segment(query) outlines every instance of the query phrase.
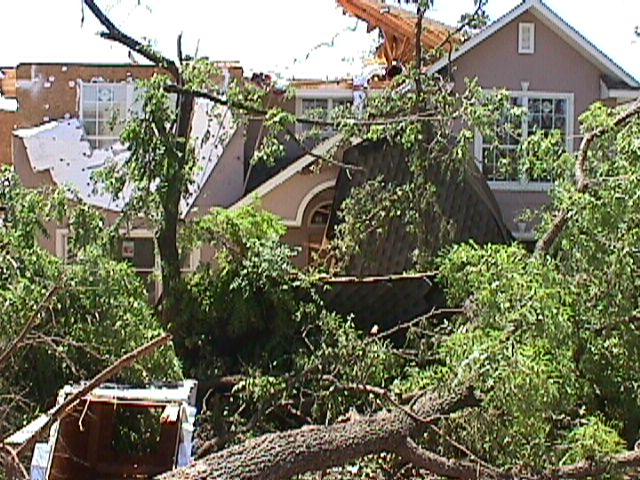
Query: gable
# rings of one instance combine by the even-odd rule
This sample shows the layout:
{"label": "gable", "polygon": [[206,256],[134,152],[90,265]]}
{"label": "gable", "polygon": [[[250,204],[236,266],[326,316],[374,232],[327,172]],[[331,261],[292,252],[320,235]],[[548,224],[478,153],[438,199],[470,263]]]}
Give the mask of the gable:
{"label": "gable", "polygon": [[[525,12],[454,61],[453,76],[457,83],[465,78],[477,77],[483,88],[504,88],[514,91],[523,90],[522,83],[527,81],[529,90],[553,92],[572,92],[580,90],[590,97],[590,103],[599,97],[602,71],[531,12]],[[532,24],[535,29],[533,54],[519,54],[519,31],[522,24]]]}
{"label": "gable", "polygon": [[[538,45],[538,29],[544,26],[548,31],[553,32],[560,41],[557,45],[564,45],[573,50],[603,75],[625,83],[630,88],[640,88],[640,83],[573,28],[542,2],[538,0],[527,0],[487,27],[481,32],[461,46],[451,57],[451,61],[457,64],[459,60],[472,54],[477,55],[478,49],[482,49],[490,41],[496,42],[496,38],[501,38],[505,30],[510,31],[515,30],[516,36],[510,38],[504,47],[513,47],[517,54],[518,42],[517,31],[519,22],[528,21],[534,21],[536,25],[536,49],[539,53],[543,46]],[[448,64],[449,58],[443,58],[430,67],[429,73],[435,73],[440,71]],[[551,54],[554,50],[544,50],[544,54]],[[502,69],[506,64],[503,59]],[[510,64],[508,69],[514,69]]]}

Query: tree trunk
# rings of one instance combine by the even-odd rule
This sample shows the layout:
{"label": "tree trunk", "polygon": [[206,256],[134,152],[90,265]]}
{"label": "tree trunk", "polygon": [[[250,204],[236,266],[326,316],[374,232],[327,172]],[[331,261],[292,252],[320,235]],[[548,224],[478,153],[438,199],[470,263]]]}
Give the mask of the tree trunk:
{"label": "tree trunk", "polygon": [[157,234],[157,242],[161,260],[163,300],[161,318],[165,326],[169,325],[174,322],[179,312],[179,304],[182,293],[181,265],[177,240],[180,217],[180,203],[182,196],[187,190],[186,186],[187,182],[185,168],[188,161],[188,145],[194,98],[189,94],[178,94],[177,105],[179,115],[176,127],[174,157],[167,164],[165,193],[162,204],[163,220]]}
{"label": "tree trunk", "polygon": [[162,480],[189,480],[202,479],[233,480],[282,480],[307,472],[323,470],[343,465],[367,455],[385,452],[403,451],[407,438],[422,434],[430,422],[435,422],[438,418],[464,408],[478,405],[480,401],[468,390],[459,395],[443,397],[424,395],[418,399],[410,413],[402,408],[346,423],[329,426],[313,426],[279,433],[267,434],[208,456],[188,467],[170,472],[158,477]]}

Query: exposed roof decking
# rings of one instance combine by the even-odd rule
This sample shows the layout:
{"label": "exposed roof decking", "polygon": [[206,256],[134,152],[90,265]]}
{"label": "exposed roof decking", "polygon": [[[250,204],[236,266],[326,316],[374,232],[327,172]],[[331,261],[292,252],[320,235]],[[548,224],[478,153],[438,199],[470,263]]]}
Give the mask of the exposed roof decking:
{"label": "exposed roof decking", "polygon": [[[383,56],[389,66],[394,60],[403,63],[408,63],[415,58],[416,15],[406,10],[386,4],[379,0],[337,0],[339,5],[352,15],[366,22],[370,31],[378,27],[383,33],[385,41],[379,53]],[[423,23],[422,44],[427,49],[441,47],[446,48],[451,45],[459,44],[461,40],[459,36],[451,34],[456,30],[444,24],[428,18],[424,18]]]}

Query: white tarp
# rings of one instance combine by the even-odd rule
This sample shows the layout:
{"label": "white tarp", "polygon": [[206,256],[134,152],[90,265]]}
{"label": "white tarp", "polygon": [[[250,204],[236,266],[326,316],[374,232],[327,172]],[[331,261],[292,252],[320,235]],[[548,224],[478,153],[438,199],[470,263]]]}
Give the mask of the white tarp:
{"label": "white tarp", "polygon": [[[105,192],[93,179],[93,173],[111,163],[122,164],[129,158],[129,151],[118,143],[107,149],[92,149],[86,137],[81,121],[77,119],[71,119],[50,122],[33,128],[16,130],[14,134],[23,140],[33,172],[49,171],[53,180],[57,185],[70,187],[71,192],[82,201],[98,207],[120,212],[132,194],[132,187],[126,187],[120,198],[114,198]],[[235,128],[232,116],[228,108],[214,104],[208,100],[198,99],[195,103],[192,125],[192,138],[194,142],[197,159],[194,181],[189,193],[182,199],[181,208],[183,215],[189,211],[203,186],[211,174],[221,156]]]}

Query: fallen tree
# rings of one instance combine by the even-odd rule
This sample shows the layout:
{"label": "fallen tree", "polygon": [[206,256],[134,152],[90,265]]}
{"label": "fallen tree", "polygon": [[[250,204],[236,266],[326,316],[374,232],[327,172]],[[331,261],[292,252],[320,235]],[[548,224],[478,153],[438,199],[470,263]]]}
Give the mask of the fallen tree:
{"label": "fallen tree", "polygon": [[[638,106],[618,116],[595,108],[586,119],[587,131],[598,132],[587,136],[576,162],[577,184],[558,171],[554,205],[559,213],[545,222],[549,232],[538,248],[540,254],[532,257],[520,247],[462,246],[451,249],[440,263],[440,272],[451,305],[465,305],[464,312],[436,332],[433,324],[415,324],[413,348],[392,351],[404,361],[397,380],[402,391],[417,384],[429,391],[441,392],[451,385],[473,383],[484,399],[482,408],[458,411],[453,418],[445,418],[457,398],[423,395],[416,403],[346,422],[325,426],[313,425],[264,434],[274,422],[244,432],[259,437],[207,456],[188,468],[165,474],[162,478],[283,479],[301,473],[341,466],[370,454],[390,452],[409,463],[434,474],[467,480],[480,478],[529,479],[585,478],[638,467],[637,452],[622,452],[637,441],[638,396],[632,387],[640,376],[635,360],[640,344],[636,277],[640,277],[640,259],[637,254],[638,211]],[[436,98],[431,78],[422,78],[416,92],[406,91],[385,117],[345,123],[361,133],[367,129],[410,147],[412,167],[418,172],[431,160],[455,162],[471,154],[463,146],[471,137],[462,135],[453,155],[449,139],[454,112],[476,107],[474,93],[452,100],[453,94],[444,88]],[[257,396],[293,398],[286,379],[268,372],[251,385]],[[385,196],[392,214],[400,215],[402,201],[431,205],[427,180],[413,192]],[[108,31],[104,36],[145,55],[145,49],[120,32],[102,13],[96,14]],[[433,421],[441,419],[438,449],[442,456],[421,445],[423,432],[434,429]],[[324,362],[336,369],[358,369],[358,362],[347,356]],[[214,102],[219,97],[178,85],[172,91],[186,95],[202,95]],[[424,104],[441,105],[443,121],[419,110]],[[297,407],[322,395],[321,382],[304,388],[312,392]],[[494,126],[504,112],[500,107],[485,118],[487,126]],[[303,413],[297,417],[304,423],[323,424],[325,419]],[[425,130],[435,136],[426,153],[422,150]],[[146,57],[164,67],[171,63],[155,53]],[[373,222],[355,233],[369,235],[379,226]],[[393,380],[381,374],[378,385],[390,386]],[[586,179],[586,161],[595,156],[589,175]],[[304,380],[323,374],[339,375],[319,369]],[[362,213],[374,211],[372,204],[360,205]],[[252,411],[255,403],[246,402],[239,410]],[[94,13],[98,8],[93,0],[84,0]],[[557,158],[541,158],[539,162],[552,164]],[[418,254],[417,269],[426,268]],[[366,351],[371,344],[357,338]],[[356,250],[356,241],[343,250]],[[314,345],[317,351],[324,355],[323,346]],[[384,349],[389,346],[379,342],[375,348]],[[269,111],[252,110],[268,117]],[[591,145],[600,145],[596,152],[590,151]]]}
{"label": "fallen tree", "polygon": [[[163,480],[187,480],[203,478],[215,478],[221,480],[282,480],[307,472],[324,470],[343,465],[367,455],[388,452],[396,453],[410,462],[418,454],[411,439],[419,437],[432,424],[443,417],[463,409],[477,406],[481,403],[470,388],[457,394],[446,396],[421,394],[409,411],[400,408],[347,422],[330,426],[311,426],[289,431],[264,435],[241,444],[210,455],[198,461],[191,467],[176,470],[158,477]],[[451,464],[445,459],[432,455],[420,457],[423,464],[435,473],[448,476],[456,476],[462,471],[471,474],[478,468],[470,465]]]}

